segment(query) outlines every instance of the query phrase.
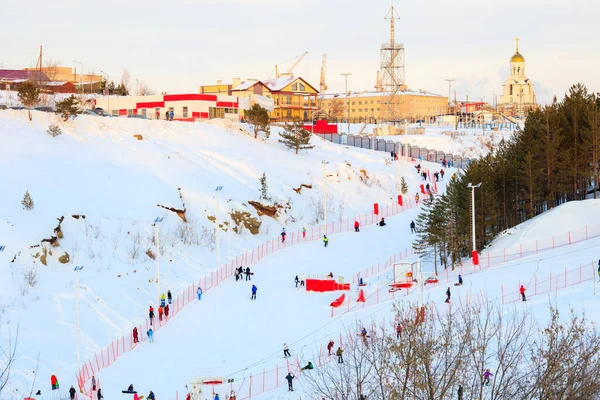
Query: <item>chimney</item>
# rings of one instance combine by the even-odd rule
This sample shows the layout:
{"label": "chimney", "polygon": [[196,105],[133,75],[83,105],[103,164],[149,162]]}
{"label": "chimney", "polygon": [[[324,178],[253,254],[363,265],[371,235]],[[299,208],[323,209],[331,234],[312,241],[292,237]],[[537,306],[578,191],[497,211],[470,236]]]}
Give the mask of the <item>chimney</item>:
{"label": "chimney", "polygon": [[236,77],[232,78],[232,88],[234,88],[240,84],[241,82],[240,78],[239,77]]}

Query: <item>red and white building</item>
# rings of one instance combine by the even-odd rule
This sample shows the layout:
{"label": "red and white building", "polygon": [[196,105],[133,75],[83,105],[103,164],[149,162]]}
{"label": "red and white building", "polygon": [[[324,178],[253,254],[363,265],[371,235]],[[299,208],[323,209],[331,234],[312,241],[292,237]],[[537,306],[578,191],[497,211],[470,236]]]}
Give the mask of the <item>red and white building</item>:
{"label": "red and white building", "polygon": [[113,116],[142,115],[149,119],[166,119],[166,113],[174,112],[173,120],[193,122],[215,118],[224,118],[238,121],[240,106],[238,97],[214,94],[166,94],[164,95],[136,96],[116,96],[100,97],[95,100],[96,106],[103,109]]}

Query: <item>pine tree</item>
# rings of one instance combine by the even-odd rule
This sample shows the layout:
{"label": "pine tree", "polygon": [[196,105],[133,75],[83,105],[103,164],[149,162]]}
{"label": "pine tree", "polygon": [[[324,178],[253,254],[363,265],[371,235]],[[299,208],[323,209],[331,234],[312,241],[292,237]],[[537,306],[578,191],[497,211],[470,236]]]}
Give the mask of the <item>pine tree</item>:
{"label": "pine tree", "polygon": [[30,121],[32,120],[31,111],[31,107],[35,105],[39,102],[40,98],[40,91],[36,84],[32,81],[27,81],[20,85],[18,91],[18,95],[20,102],[28,108],[28,116]]}
{"label": "pine tree", "polygon": [[79,100],[73,95],[61,101],[56,103],[56,110],[62,117],[66,121],[71,117],[75,118],[80,112],[79,104]]}
{"label": "pine tree", "polygon": [[401,179],[400,186],[400,190],[403,195],[405,195],[408,193],[408,189],[409,189],[405,179],[404,176]]}
{"label": "pine tree", "polygon": [[287,148],[294,149],[296,154],[298,154],[299,150],[311,149],[315,146],[310,145],[311,135],[310,131],[304,129],[301,121],[296,121],[291,124],[286,123],[284,127],[285,131],[279,134],[280,136],[279,142],[284,144]]}
{"label": "pine tree", "polygon": [[252,107],[244,112],[244,117],[249,123],[253,125],[254,133],[256,139],[260,131],[265,132],[268,139],[270,132],[270,118],[267,110],[258,104],[256,103],[251,106]]}
{"label": "pine tree", "polygon": [[264,174],[259,178],[259,180],[261,187],[260,192],[261,190],[261,199],[268,199],[268,194],[267,196],[268,190],[267,181],[266,177],[266,173],[262,173]]}
{"label": "pine tree", "polygon": [[32,210],[34,207],[34,203],[28,191],[27,190],[22,201],[21,202],[21,203],[26,210]]}

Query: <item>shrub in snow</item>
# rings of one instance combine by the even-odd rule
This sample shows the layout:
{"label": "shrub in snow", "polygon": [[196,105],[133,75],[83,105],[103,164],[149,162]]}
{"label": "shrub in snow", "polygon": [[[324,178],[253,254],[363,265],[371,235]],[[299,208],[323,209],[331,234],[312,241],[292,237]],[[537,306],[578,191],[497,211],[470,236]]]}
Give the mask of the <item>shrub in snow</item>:
{"label": "shrub in snow", "polygon": [[156,256],[153,251],[149,248],[148,248],[146,252],[146,254],[150,259],[155,260],[156,258]]}
{"label": "shrub in snow", "polygon": [[40,91],[36,83],[32,81],[27,81],[20,85],[18,91],[18,95],[20,102],[28,108],[28,116],[30,121],[32,120],[31,111],[31,107],[39,103],[40,97]]}
{"label": "shrub in snow", "polygon": [[65,122],[71,117],[74,119],[81,111],[79,105],[79,100],[73,95],[61,101],[56,103],[56,112],[60,114]]}
{"label": "shrub in snow", "polygon": [[59,262],[63,264],[68,264],[66,263],[70,262],[70,256],[67,251],[63,255],[58,258]]}
{"label": "shrub in snow", "polygon": [[22,199],[21,203],[26,210],[32,210],[34,207],[34,202],[31,197],[28,191],[26,191],[26,192],[23,199]]}
{"label": "shrub in snow", "polygon": [[33,265],[24,270],[23,275],[24,281],[27,285],[31,287],[35,287],[38,281],[38,270],[37,266]]}
{"label": "shrub in snow", "polygon": [[59,126],[55,124],[52,124],[47,128],[47,132],[50,136],[54,137],[58,136],[62,134],[62,130],[61,130],[60,126]]}
{"label": "shrub in snow", "polygon": [[406,195],[408,192],[408,186],[404,177],[401,178],[400,186],[400,190],[403,195]]}
{"label": "shrub in snow", "polygon": [[256,139],[259,132],[263,131],[268,139],[270,135],[270,118],[267,110],[258,104],[254,103],[249,110],[244,111],[244,117],[249,123],[253,125],[254,133]]}
{"label": "shrub in snow", "polygon": [[295,149],[295,153],[298,154],[299,150],[311,149],[315,146],[310,145],[311,136],[311,132],[303,128],[303,124],[301,121],[297,121],[290,124],[286,123],[284,127],[285,131],[279,134],[280,136],[279,142],[284,144],[287,148],[291,149]]}
{"label": "shrub in snow", "polygon": [[266,177],[266,173],[263,173],[263,174],[259,180],[261,187],[260,192],[261,190],[261,199],[263,199],[267,200],[268,198],[267,192],[268,190],[267,182]]}

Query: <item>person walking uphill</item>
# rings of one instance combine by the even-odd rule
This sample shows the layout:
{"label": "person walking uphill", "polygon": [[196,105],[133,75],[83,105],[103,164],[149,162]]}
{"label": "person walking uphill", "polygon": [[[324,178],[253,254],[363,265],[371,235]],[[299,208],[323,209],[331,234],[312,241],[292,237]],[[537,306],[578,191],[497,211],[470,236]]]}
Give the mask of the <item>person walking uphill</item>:
{"label": "person walking uphill", "polygon": [[153,307],[151,305],[149,308],[149,312],[148,316],[149,314],[150,325],[152,325],[153,320],[154,316],[155,316]]}
{"label": "person walking uphill", "polygon": [[357,220],[354,222],[354,226],[355,232],[360,232],[359,227],[360,229],[360,225],[358,221]]}
{"label": "person walking uphill", "polygon": [[522,301],[525,302],[526,300],[525,292],[526,290],[523,284],[520,288],[519,291],[522,297]]}
{"label": "person walking uphill", "polygon": [[251,299],[255,300],[256,299],[257,287],[254,285],[252,285],[252,290]]}
{"label": "person walking uphill", "polygon": [[133,330],[133,337],[134,345],[136,342],[137,344],[139,340],[138,339],[138,332],[137,327],[134,327]]}
{"label": "person walking uphill", "polygon": [[286,243],[285,242],[286,235],[285,228],[282,228],[281,236],[282,240],[282,243]]}
{"label": "person walking uphill", "polygon": [[446,292],[446,295],[447,297],[445,301],[446,303],[450,303],[451,293],[450,288],[449,286]]}
{"label": "person walking uphill", "polygon": [[164,307],[162,305],[158,308],[158,312],[159,322],[162,322],[163,318],[164,311]]}
{"label": "person walking uphill", "polygon": [[329,240],[325,234],[323,237],[324,248],[325,247],[329,246],[328,245],[328,242]]}
{"label": "person walking uphill", "polygon": [[293,391],[293,384],[292,382],[295,377],[290,371],[285,378],[288,382],[288,391]]}
{"label": "person walking uphill", "polygon": [[415,233],[416,231],[416,226],[414,222],[415,221],[411,221],[410,225],[411,233]]}
{"label": "person walking uphill", "polygon": [[249,266],[248,268],[247,266],[245,271],[246,279],[244,280],[248,281],[251,280],[251,274]]}
{"label": "person walking uphill", "polygon": [[167,295],[168,300],[168,304],[172,304],[172,295],[170,290],[168,290]]}
{"label": "person walking uphill", "polygon": [[74,388],[72,384],[69,390],[70,399],[73,400],[75,399],[76,390]]}
{"label": "person walking uphill", "polygon": [[55,390],[59,388],[58,380],[57,379],[56,375],[52,375],[51,378],[51,382],[52,390]]}
{"label": "person walking uphill", "polygon": [[343,350],[342,351],[341,347],[338,347],[336,354],[338,358],[338,363],[343,363],[343,356],[342,358]]}
{"label": "person walking uphill", "polygon": [[153,333],[154,333],[151,327],[147,332],[148,339],[150,343],[153,343],[154,342]]}
{"label": "person walking uphill", "polygon": [[283,349],[284,353],[284,358],[291,357],[291,355],[289,351],[289,345],[288,347],[287,343],[284,343]]}
{"label": "person walking uphill", "polygon": [[201,300],[201,298],[203,291],[201,287],[198,287],[197,292],[198,300]]}

